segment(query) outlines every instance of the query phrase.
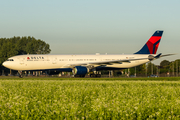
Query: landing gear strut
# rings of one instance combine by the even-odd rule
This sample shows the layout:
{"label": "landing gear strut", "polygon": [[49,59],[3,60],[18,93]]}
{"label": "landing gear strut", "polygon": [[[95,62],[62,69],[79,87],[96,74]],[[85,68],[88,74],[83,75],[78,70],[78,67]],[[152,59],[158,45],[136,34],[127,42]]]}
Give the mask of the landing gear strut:
{"label": "landing gear strut", "polygon": [[95,69],[93,70],[92,71],[90,75],[90,77],[95,78],[100,78],[101,76],[101,72],[97,71]]}
{"label": "landing gear strut", "polygon": [[19,75],[19,78],[23,78],[22,71],[18,71]]}

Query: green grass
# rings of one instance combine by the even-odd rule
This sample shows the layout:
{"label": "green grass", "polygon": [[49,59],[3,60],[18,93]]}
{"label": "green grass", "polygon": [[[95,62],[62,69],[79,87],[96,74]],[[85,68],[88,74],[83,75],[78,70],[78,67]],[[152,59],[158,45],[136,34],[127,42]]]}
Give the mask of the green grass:
{"label": "green grass", "polygon": [[180,78],[113,78],[103,78],[97,79],[85,78],[81,79],[67,78],[25,78],[21,79],[17,78],[0,78],[0,119],[64,119],[123,119],[180,119]]}
{"label": "green grass", "polygon": [[85,80],[90,81],[88,80],[95,81],[180,81],[180,77],[162,77],[154,78],[148,77],[150,78],[144,77],[135,77],[131,78],[125,77],[118,78],[120,77],[108,78],[70,78],[72,77],[68,78],[54,77],[26,77],[22,78],[16,77],[0,77],[0,80],[59,80],[57,81],[64,80],[62,81],[67,80],[73,80],[71,81],[78,80]]}

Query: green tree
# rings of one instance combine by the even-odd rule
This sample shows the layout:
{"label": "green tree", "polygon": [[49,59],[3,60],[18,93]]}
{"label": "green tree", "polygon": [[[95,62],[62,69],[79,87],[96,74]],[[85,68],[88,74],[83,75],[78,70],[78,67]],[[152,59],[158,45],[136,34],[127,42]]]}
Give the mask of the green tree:
{"label": "green tree", "polygon": [[167,74],[169,70],[170,66],[170,63],[172,63],[167,60],[163,60],[162,62],[161,60],[160,67],[160,73],[163,74]]}
{"label": "green tree", "polygon": [[136,73],[136,75],[139,76],[144,76],[146,73],[145,74],[146,70],[146,64],[144,64],[131,68],[130,69],[130,75],[135,75],[135,71]]}
{"label": "green tree", "polygon": [[180,59],[177,59],[177,60],[170,62],[169,67],[169,71],[171,72],[171,76],[172,74],[173,76],[177,74],[178,74],[179,70],[180,71],[179,67],[180,69]]}
{"label": "green tree", "polygon": [[17,55],[28,54],[47,54],[51,52],[50,45],[45,42],[39,39],[35,39],[34,37],[27,36],[29,37],[20,37],[4,38],[0,38],[0,65],[1,63],[0,67],[1,71],[2,69],[6,69],[2,66],[2,64],[6,59],[7,61],[7,58]]}
{"label": "green tree", "polygon": [[165,67],[169,66],[170,62],[167,60],[163,60],[162,62],[161,60],[160,66]]}
{"label": "green tree", "polygon": [[147,65],[147,74],[148,76],[152,74],[156,74],[157,72],[157,66],[156,66],[151,62],[150,61]]}

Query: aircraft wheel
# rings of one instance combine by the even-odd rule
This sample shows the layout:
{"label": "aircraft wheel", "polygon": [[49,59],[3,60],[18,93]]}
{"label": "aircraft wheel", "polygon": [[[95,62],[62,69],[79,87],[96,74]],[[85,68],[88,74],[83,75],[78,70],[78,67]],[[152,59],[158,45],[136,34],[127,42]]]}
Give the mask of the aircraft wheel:
{"label": "aircraft wheel", "polygon": [[23,76],[22,71],[18,71],[19,75],[19,78],[23,78]]}
{"label": "aircraft wheel", "polygon": [[21,75],[19,75],[19,78],[23,78],[23,76]]}
{"label": "aircraft wheel", "polygon": [[90,78],[91,77],[93,78],[97,76],[94,74],[90,74]]}
{"label": "aircraft wheel", "polygon": [[84,75],[80,75],[80,77],[84,78],[86,76]]}
{"label": "aircraft wheel", "polygon": [[100,74],[96,74],[96,77],[100,78],[102,76]]}
{"label": "aircraft wheel", "polygon": [[78,77],[82,78],[86,76],[84,75],[74,75],[74,77]]}

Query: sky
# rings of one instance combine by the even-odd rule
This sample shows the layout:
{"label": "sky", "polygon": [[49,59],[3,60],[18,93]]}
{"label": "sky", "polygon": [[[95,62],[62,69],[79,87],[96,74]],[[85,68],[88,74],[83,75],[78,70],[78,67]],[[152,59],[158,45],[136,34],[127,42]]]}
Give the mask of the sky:
{"label": "sky", "polygon": [[164,32],[157,53],[167,54],[172,53],[176,53],[176,55],[162,58],[158,60],[153,61],[153,63],[158,64],[163,60],[173,61],[180,58],[179,50],[180,42],[180,0],[110,0],[40,0],[5,0],[1,2],[0,13],[0,38],[10,38],[16,36],[31,36],[44,41],[50,45],[51,53],[49,54],[93,54],[97,53],[104,54],[131,54],[136,52],[144,46],[147,41],[156,30],[163,30]]}

